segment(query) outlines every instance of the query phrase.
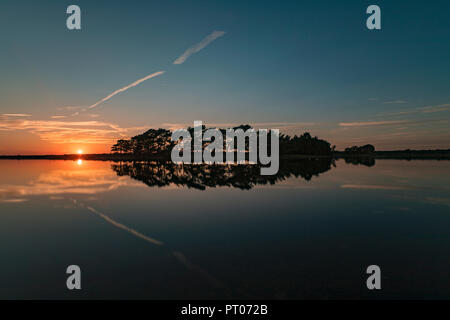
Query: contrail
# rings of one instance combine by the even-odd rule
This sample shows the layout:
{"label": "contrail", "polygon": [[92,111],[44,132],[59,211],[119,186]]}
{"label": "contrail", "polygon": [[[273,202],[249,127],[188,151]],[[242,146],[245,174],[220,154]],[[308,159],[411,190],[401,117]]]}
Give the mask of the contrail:
{"label": "contrail", "polygon": [[[223,31],[214,31],[206,37],[200,42],[192,47],[188,49],[179,57],[172,64],[181,64],[185,62],[190,56],[198,52],[203,49],[216,39],[221,37],[226,33]],[[143,82],[149,79],[156,77],[165,73],[165,71],[163,70],[148,75],[124,87],[113,92],[107,96],[95,103],[84,109],[80,111],[83,112],[94,108],[118,94],[138,85]],[[75,112],[70,116],[76,116],[80,114],[80,112]]]}
{"label": "contrail", "polygon": [[[165,247],[164,243],[160,241],[145,235],[129,227],[114,220],[113,219],[92,207],[84,205],[84,203],[79,202],[76,200],[72,200],[73,203],[87,209],[105,220],[109,223],[116,227],[126,231],[134,235],[135,236],[155,245]],[[174,251],[170,254],[174,257],[183,265],[188,269],[200,275],[212,285],[218,288],[225,288],[225,285],[220,281],[215,278],[206,271],[199,266],[192,263],[180,252]],[[167,251],[171,249],[166,248]]]}
{"label": "contrail", "polygon": [[199,43],[188,49],[179,57],[172,63],[175,64],[181,64],[185,62],[191,55],[197,53],[208,45],[213,41],[218,38],[224,35],[226,33],[223,31],[215,31],[206,37]]}
{"label": "contrail", "polygon": [[136,86],[145,81],[152,78],[156,77],[165,73],[165,71],[158,71],[138,80],[134,82],[129,85],[115,91],[104,98],[100,100],[94,104],[90,106],[89,106],[88,110],[94,108],[100,104],[110,99],[119,93],[123,92],[131,88]]}
{"label": "contrail", "polygon": [[156,245],[162,245],[163,243],[155,239],[149,237],[139,232],[120,223],[115,221],[104,214],[89,206],[85,207],[93,213],[94,213],[101,217],[105,220],[113,225],[130,233],[146,241]]}

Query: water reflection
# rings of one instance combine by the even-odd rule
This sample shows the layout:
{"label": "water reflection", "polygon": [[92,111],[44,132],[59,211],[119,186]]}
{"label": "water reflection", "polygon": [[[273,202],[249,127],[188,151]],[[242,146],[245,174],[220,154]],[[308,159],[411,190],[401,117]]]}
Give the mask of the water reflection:
{"label": "water reflection", "polygon": [[449,245],[450,161],[428,161],[378,160],[376,165],[366,159],[353,160],[320,158],[283,161],[277,176],[260,176],[258,166],[245,166],[175,165],[169,162],[126,162],[116,163],[97,161],[0,161],[0,250],[3,254],[0,270],[0,298],[57,298],[73,297],[60,280],[68,264],[76,263],[89,272],[82,298],[147,298],[168,299],[243,298],[248,299],[273,298],[338,298],[373,297],[370,292],[362,291],[361,276],[368,264],[379,263],[387,273],[389,286],[382,290],[385,298],[448,297],[449,280],[442,276],[449,269],[448,250]]}
{"label": "water reflection", "polygon": [[277,174],[268,176],[260,175],[260,165],[191,165],[189,164],[179,165],[166,161],[140,162],[123,162],[116,164],[112,164],[111,167],[120,177],[125,176],[129,176],[134,179],[142,182],[151,187],[156,186],[160,187],[169,185],[184,186],[191,188],[202,190],[209,188],[226,186],[246,190],[251,189],[257,185],[272,185],[286,180],[291,177],[300,178],[308,181],[331,169],[334,164],[332,158],[319,158],[315,159],[286,160],[281,162],[279,170]]}
{"label": "water reflection", "polygon": [[121,223],[116,221],[109,216],[90,206],[87,206],[83,203],[73,200],[74,205],[87,208],[91,212],[95,214],[103,219],[112,225],[129,233],[136,237],[154,245],[163,247],[168,253],[168,254],[172,256],[187,269],[193,272],[198,274],[202,277],[209,283],[215,287],[220,288],[225,288],[224,284],[213,276],[209,274],[209,272],[205,270],[201,267],[190,262],[184,254],[178,251],[171,251],[172,249],[168,248],[163,242],[156,239],[150,237],[140,232]]}
{"label": "water reflection", "polygon": [[60,200],[64,194],[79,194],[92,195],[106,192],[114,190],[122,186],[141,186],[141,184],[126,178],[119,178],[101,162],[84,162],[79,160],[74,162],[54,161],[44,161],[22,162],[5,161],[0,164],[2,175],[0,182],[0,203],[18,203],[28,201],[30,197],[48,195],[50,200]]}
{"label": "water reflection", "polygon": [[370,167],[375,166],[376,162],[375,163],[375,158],[369,157],[350,157],[348,158],[344,158],[346,163],[350,164],[361,165],[359,164],[364,165]]}
{"label": "water reflection", "polygon": [[[185,187],[201,190],[217,187],[231,187],[243,190],[249,190],[257,186],[281,184],[291,179],[309,181],[320,176],[336,165],[332,158],[319,158],[315,159],[302,159],[281,161],[279,170],[276,175],[266,176],[260,175],[260,165],[178,165],[168,161],[138,162],[123,162],[111,164],[111,169],[102,161],[84,161],[80,159],[75,161],[34,161],[30,162],[10,161],[4,161],[0,163],[0,169],[4,167],[0,184],[0,203],[17,203],[26,202],[33,196],[39,196],[48,195],[50,200],[60,200],[64,194],[80,194],[91,195],[113,191],[121,187],[141,187],[145,185],[162,187],[167,186]],[[363,159],[356,160],[346,160],[346,163],[359,164],[370,166],[374,164],[374,160]]]}

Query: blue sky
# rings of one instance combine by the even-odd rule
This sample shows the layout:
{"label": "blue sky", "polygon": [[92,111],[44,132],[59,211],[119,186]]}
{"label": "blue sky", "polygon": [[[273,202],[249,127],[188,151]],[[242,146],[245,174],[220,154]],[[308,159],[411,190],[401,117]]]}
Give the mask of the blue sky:
{"label": "blue sky", "polygon": [[[202,120],[207,124],[229,124],[248,123],[263,127],[277,127],[290,134],[307,131],[324,138],[341,148],[352,144],[373,143],[379,149],[414,148],[449,148],[450,106],[450,3],[445,1],[221,1],[16,1],[3,0],[0,5],[0,36],[2,43],[0,55],[0,153],[53,153],[70,152],[79,147],[94,151],[108,147],[111,139],[134,134],[147,127],[192,125],[194,120]],[[172,63],[189,48],[197,44],[214,31],[226,32],[178,66]],[[115,91],[162,69],[165,73],[118,94],[92,110],[79,112],[81,108],[91,105]],[[66,7],[75,3],[81,7],[82,30],[70,31],[66,28]],[[366,7],[375,3],[381,7],[382,29],[373,31],[366,29]],[[92,120],[105,139],[89,139]],[[67,139],[70,129],[82,127],[80,139]]]}

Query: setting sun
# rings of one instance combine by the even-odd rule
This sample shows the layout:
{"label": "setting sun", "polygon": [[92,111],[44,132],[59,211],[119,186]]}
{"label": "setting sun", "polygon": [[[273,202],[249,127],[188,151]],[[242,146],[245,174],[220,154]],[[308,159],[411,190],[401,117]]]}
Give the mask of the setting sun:
{"label": "setting sun", "polygon": [[83,154],[83,150],[80,149],[76,152],[79,154]]}

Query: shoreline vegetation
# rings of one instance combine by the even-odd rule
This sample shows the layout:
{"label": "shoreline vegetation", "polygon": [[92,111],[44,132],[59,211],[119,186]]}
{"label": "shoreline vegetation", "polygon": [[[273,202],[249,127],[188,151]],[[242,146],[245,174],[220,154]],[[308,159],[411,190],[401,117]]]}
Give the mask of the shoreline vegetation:
{"label": "shoreline vegetation", "polygon": [[[327,141],[310,135],[310,133],[306,132],[298,136],[292,136],[281,134],[279,138],[279,154],[281,160],[310,159],[322,158],[345,159],[351,162],[360,162],[358,159],[365,163],[368,159],[395,159],[418,160],[422,159],[443,160],[450,160],[450,149],[430,150],[414,150],[376,151],[374,146],[370,144],[348,147],[343,151],[339,151]],[[128,139],[119,139],[111,148],[111,153],[95,154],[36,155],[0,155],[0,159],[30,160],[34,159],[53,160],[93,160],[118,162],[123,161],[167,161],[171,159],[171,152],[175,145],[183,141],[172,141],[172,133],[169,129],[150,129],[143,133]],[[244,139],[245,149],[249,151],[249,139],[244,137],[253,127],[247,124],[232,128],[236,133],[240,133],[241,139]],[[229,142],[232,146],[236,146],[238,137],[228,136],[227,129],[218,129],[222,133],[224,142]],[[202,141],[202,150],[214,141]],[[202,137],[207,128],[202,125]],[[193,133],[195,129],[190,127],[188,131]],[[258,132],[256,139],[260,139]],[[269,139],[268,144],[272,144]]]}
{"label": "shoreline vegetation", "polygon": [[[415,160],[450,160],[450,149],[443,149],[441,150],[409,150],[387,151],[378,151],[368,154],[349,153],[344,151],[335,151],[329,155],[299,154],[280,154],[280,159],[290,160],[301,159],[330,158],[337,159],[356,158],[392,159]],[[0,155],[0,159],[21,160],[73,160],[71,161],[81,160],[116,161],[152,161],[161,160],[165,161],[170,160],[170,155],[154,155],[144,154],[140,155],[130,154],[98,153],[92,154],[72,154],[50,155]]]}
{"label": "shoreline vegetation", "polygon": [[[355,158],[393,159],[414,160],[428,159],[431,160],[450,160],[450,149],[446,150],[411,150],[389,151],[376,151],[370,154],[361,154],[347,153],[343,151],[336,151],[329,155],[287,154],[280,154],[280,159],[290,160],[301,159],[328,158],[338,159]],[[58,160],[73,160],[71,161],[82,160],[113,161],[115,162],[124,161],[154,161],[161,160],[165,161],[170,160],[170,156],[166,155],[144,155],[103,153],[105,154],[87,154],[41,155],[0,155],[0,160]]]}

